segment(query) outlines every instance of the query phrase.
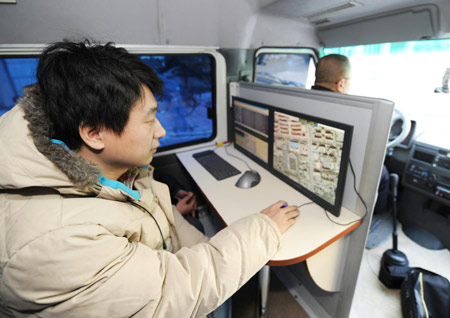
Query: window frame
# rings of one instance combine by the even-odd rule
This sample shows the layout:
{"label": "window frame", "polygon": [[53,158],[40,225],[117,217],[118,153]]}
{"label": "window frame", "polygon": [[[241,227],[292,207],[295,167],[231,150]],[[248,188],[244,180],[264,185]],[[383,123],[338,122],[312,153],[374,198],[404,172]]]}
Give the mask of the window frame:
{"label": "window frame", "polygon": [[[130,53],[139,57],[146,56],[193,56],[200,55],[209,56],[211,63],[211,109],[209,113],[212,117],[212,133],[210,137],[192,140],[185,142],[164,146],[159,147],[158,151],[163,152],[184,147],[200,144],[214,140],[217,136],[217,129],[218,131],[217,122],[217,98],[216,71],[217,69],[216,60],[212,54],[207,52],[201,53],[197,53],[187,52],[179,53],[175,52],[165,53],[160,52],[154,53],[136,53],[132,52],[132,49],[127,49]],[[159,77],[161,75],[156,72]]]}

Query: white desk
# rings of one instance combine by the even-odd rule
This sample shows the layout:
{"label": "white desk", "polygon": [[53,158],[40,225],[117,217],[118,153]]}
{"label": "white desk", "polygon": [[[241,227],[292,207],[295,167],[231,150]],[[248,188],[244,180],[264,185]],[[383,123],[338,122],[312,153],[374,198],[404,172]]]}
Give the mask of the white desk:
{"label": "white desk", "polygon": [[[360,217],[345,208],[341,208],[341,214],[338,219],[329,213],[330,218],[339,223],[347,223],[359,220],[349,225],[343,226],[330,222],[325,214],[324,209],[315,204],[311,204],[300,209],[300,215],[295,224],[282,236],[280,249],[268,265],[273,266],[281,266],[290,265],[310,259],[311,263],[307,261],[308,268],[313,279],[323,290],[334,291],[339,290],[340,280],[334,276],[340,276],[341,272],[338,265],[330,267],[330,262],[338,264],[339,252],[339,239],[356,228],[361,224]],[[299,192],[238,151],[232,146],[228,146],[227,151],[235,156],[239,157],[246,161],[252,169],[257,170],[261,176],[261,182],[255,187],[248,189],[242,189],[235,186],[236,181],[242,174],[218,181],[191,156],[195,153],[214,148],[209,147],[176,154],[212,206],[227,225],[243,217],[260,211],[279,200],[284,200],[291,205],[299,205],[312,201]],[[249,170],[244,162],[230,156],[226,152],[224,147],[218,147],[215,152],[242,172]],[[311,257],[321,251],[319,259]],[[324,250],[324,248],[334,243],[329,249]]]}

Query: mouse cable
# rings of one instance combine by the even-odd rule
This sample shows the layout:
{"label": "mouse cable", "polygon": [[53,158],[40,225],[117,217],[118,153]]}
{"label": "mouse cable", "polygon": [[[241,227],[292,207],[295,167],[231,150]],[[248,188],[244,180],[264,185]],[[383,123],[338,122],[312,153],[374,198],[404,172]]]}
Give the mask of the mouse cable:
{"label": "mouse cable", "polygon": [[225,148],[225,152],[228,153],[226,154],[245,163],[249,170],[253,170],[245,160],[241,158],[229,153],[227,148],[233,143],[231,142],[230,142],[225,145],[222,146]]}
{"label": "mouse cable", "polygon": [[350,157],[349,159],[349,164],[353,177],[353,187],[356,194],[363,204],[365,208],[365,212],[363,216],[360,218],[356,220],[346,223],[339,223],[334,221],[329,217],[328,213],[329,212],[324,209],[325,214],[330,221],[338,225],[345,226],[349,225],[363,219],[368,213],[368,209],[366,204],[359,192],[357,191],[356,184],[356,177]]}
{"label": "mouse cable", "polygon": [[309,201],[311,202],[307,202],[302,204],[297,207],[300,208],[307,205],[314,204],[316,203],[313,201]]}

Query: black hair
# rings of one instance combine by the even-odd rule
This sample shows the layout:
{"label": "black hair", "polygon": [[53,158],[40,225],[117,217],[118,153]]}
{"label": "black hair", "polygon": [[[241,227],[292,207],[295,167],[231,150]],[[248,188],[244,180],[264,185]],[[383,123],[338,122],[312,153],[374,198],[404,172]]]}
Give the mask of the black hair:
{"label": "black hair", "polygon": [[346,56],[338,54],[330,54],[325,56],[320,59],[317,66],[315,75],[316,77],[315,81],[319,83],[335,83],[341,79],[350,75],[351,65],[349,60]]}
{"label": "black hair", "polygon": [[77,150],[83,142],[79,134],[79,128],[81,124],[92,127],[110,129],[118,135],[121,134],[128,120],[131,109],[143,95],[142,85],[146,85],[155,97],[163,97],[163,83],[152,69],[137,56],[130,54],[123,48],[115,47],[112,42],[103,45],[86,40],[79,42],[66,41],[53,43],[45,49],[41,55],[37,71],[38,82],[44,102],[44,110],[51,123],[51,138],[62,140],[73,150]]}

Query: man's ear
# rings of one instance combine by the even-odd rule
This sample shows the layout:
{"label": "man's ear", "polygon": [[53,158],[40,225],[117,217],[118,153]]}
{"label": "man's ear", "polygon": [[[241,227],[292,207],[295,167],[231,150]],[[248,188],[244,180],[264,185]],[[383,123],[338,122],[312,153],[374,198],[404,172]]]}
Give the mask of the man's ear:
{"label": "man's ear", "polygon": [[335,87],[335,91],[340,93],[344,93],[344,79],[341,79],[336,83]]}
{"label": "man's ear", "polygon": [[102,139],[102,136],[99,129],[88,126],[81,124],[80,124],[79,128],[79,132],[80,136],[86,145],[95,150],[100,150],[104,149],[105,145]]}

